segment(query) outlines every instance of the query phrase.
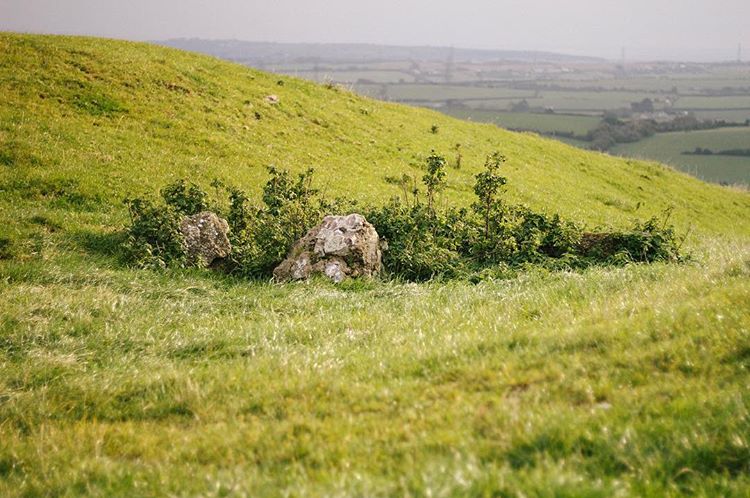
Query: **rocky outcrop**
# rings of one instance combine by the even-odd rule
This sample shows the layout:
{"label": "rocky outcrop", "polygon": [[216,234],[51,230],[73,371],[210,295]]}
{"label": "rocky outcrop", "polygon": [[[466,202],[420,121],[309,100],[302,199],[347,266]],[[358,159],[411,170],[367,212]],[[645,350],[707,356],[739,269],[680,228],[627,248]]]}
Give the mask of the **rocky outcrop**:
{"label": "rocky outcrop", "polygon": [[228,236],[229,227],[227,221],[221,218],[214,213],[206,211],[184,218],[181,223],[180,228],[185,241],[188,263],[193,266],[206,267],[212,264],[216,258],[226,258],[231,253],[231,246]]}
{"label": "rocky outcrop", "polygon": [[299,280],[306,279],[315,274],[324,275],[335,282],[340,282],[348,277],[374,276],[381,271],[381,254],[379,237],[374,227],[361,214],[350,214],[346,216],[326,216],[321,224],[311,230],[295,244],[287,257],[274,271],[274,278],[278,281]]}

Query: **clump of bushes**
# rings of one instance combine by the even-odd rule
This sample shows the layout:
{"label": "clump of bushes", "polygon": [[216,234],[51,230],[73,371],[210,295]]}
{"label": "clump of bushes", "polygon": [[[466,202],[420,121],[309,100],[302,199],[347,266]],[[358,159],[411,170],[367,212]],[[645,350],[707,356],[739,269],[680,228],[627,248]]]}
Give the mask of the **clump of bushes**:
{"label": "clump of bushes", "polygon": [[435,171],[435,164],[445,165],[431,156],[428,160],[428,173],[423,179],[427,192],[428,204],[420,204],[418,191],[414,192],[412,202],[407,204],[397,198],[382,207],[372,209],[365,215],[389,244],[389,249],[384,255],[384,264],[387,269],[403,278],[411,280],[423,280],[436,277],[476,276],[496,267],[517,267],[530,263],[544,264],[549,258],[561,259],[574,254],[581,232],[575,224],[562,221],[559,216],[537,213],[526,207],[506,204],[502,200],[501,193],[508,180],[498,173],[506,158],[497,152],[487,157],[484,171],[477,174],[474,190],[478,200],[469,208],[449,208],[443,211],[435,210],[431,200],[435,189],[443,188],[444,176]]}
{"label": "clump of bushes", "polygon": [[147,268],[164,268],[168,266],[183,266],[186,261],[186,249],[184,240],[180,230],[181,213],[169,205],[163,206],[146,199],[137,198],[125,200],[131,219],[131,224],[127,231],[127,235],[124,247],[127,259],[137,266]]}
{"label": "clump of bushes", "polygon": [[226,266],[231,272],[244,276],[258,278],[269,277],[274,269],[285,257],[291,246],[309,230],[319,223],[325,215],[336,209],[336,203],[325,202],[320,196],[318,191],[312,187],[313,169],[308,170],[294,177],[286,170],[268,167],[269,179],[263,188],[262,206],[252,206],[246,193],[236,188],[229,188],[229,210],[227,214],[227,220],[230,227],[230,239],[233,249]]}
{"label": "clump of bushes", "polygon": [[433,151],[427,158],[421,190],[413,176],[386,180],[402,187],[402,195],[380,206],[357,206],[355,202],[339,199],[327,201],[313,185],[313,169],[294,176],[286,170],[268,167],[269,178],[264,186],[260,205],[255,205],[243,190],[213,182],[216,189],[227,196],[223,203],[211,203],[207,194],[196,185],[182,180],[169,185],[161,191],[162,203],[141,199],[126,200],[132,218],[125,247],[132,263],[146,267],[182,266],[186,263],[184,242],[179,228],[182,217],[210,209],[227,219],[233,251],[221,266],[227,272],[251,278],[268,278],[296,241],[329,214],[363,213],[389,247],[383,256],[384,267],[391,276],[417,281],[439,278],[466,278],[477,281],[488,276],[505,276],[532,265],[554,268],[582,268],[593,264],[616,265],[633,262],[675,261],[680,259],[680,243],[667,215],[663,221],[653,218],[624,231],[591,232],[574,223],[562,220],[559,215],[533,211],[529,207],[507,203],[503,193],[508,180],[500,173],[507,158],[496,152],[487,157],[483,170],[475,176],[475,202],[469,207],[438,208],[436,198],[446,185],[446,159]]}
{"label": "clump of bushes", "polygon": [[152,268],[164,268],[168,266],[184,266],[187,260],[185,243],[180,228],[182,218],[209,209],[208,196],[199,186],[181,179],[163,188],[160,193],[164,204],[158,204],[150,200],[142,198],[126,199],[125,203],[129,211],[131,222],[125,242],[125,250],[127,259],[137,266]]}
{"label": "clump of bushes", "polygon": [[228,208],[217,201],[210,203],[208,194],[194,183],[178,180],[161,190],[161,203],[142,198],[126,199],[131,219],[125,244],[127,259],[136,266],[148,268],[180,267],[186,264],[186,249],[180,227],[183,218],[206,210],[212,210],[227,220],[230,228],[229,238],[232,245],[232,255],[221,265],[226,271],[247,277],[262,278],[270,276],[274,267],[282,261],[291,246],[327,214],[353,208],[353,203],[340,200],[326,201],[312,185],[314,171],[310,169],[294,177],[286,170],[268,167],[269,179],[263,188],[262,203],[259,207],[251,204],[249,196],[240,189],[226,186],[218,181],[211,183],[218,191],[226,193]]}
{"label": "clump of bushes", "polygon": [[673,227],[667,223],[671,214],[668,210],[663,220],[653,217],[642,223],[637,221],[631,230],[593,233],[583,233],[576,252],[582,257],[592,261],[598,261],[612,264],[634,262],[675,261],[680,259],[680,249],[682,242],[677,236]]}

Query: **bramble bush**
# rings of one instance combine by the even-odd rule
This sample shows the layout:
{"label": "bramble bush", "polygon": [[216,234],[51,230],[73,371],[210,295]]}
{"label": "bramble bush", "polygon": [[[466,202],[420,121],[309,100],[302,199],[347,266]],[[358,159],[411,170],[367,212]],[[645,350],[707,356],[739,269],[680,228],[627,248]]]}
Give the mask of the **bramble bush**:
{"label": "bramble bush", "polygon": [[478,200],[469,208],[448,208],[443,213],[433,209],[432,198],[444,182],[444,162],[433,154],[428,159],[428,172],[423,179],[427,192],[428,206],[419,205],[419,191],[414,191],[412,203],[404,203],[397,198],[384,206],[370,209],[365,216],[388,243],[389,249],[384,255],[384,266],[392,273],[408,280],[425,280],[436,277],[451,278],[493,273],[485,271],[494,267],[517,267],[528,263],[545,264],[551,257],[560,260],[570,259],[574,256],[581,232],[575,224],[562,221],[559,216],[537,213],[524,206],[507,205],[501,201],[501,189],[508,181],[498,173],[505,159],[500,153],[494,153],[487,157],[484,171],[477,174],[474,190]]}
{"label": "bramble bush", "polygon": [[125,252],[128,260],[139,267],[162,268],[169,266],[184,266],[186,262],[185,244],[180,228],[181,219],[185,216],[196,214],[209,208],[207,201],[207,194],[196,184],[181,179],[163,188],[160,192],[164,205],[159,205],[147,199],[139,198],[125,200],[131,219],[131,225],[128,230],[125,242]]}
{"label": "bramble bush", "polygon": [[617,265],[633,262],[678,261],[680,244],[667,214],[662,222],[656,218],[636,223],[630,230],[586,232],[577,224],[562,220],[559,215],[536,212],[525,206],[505,203],[502,193],[508,180],[499,173],[507,158],[496,152],[487,157],[483,171],[477,174],[474,189],[476,200],[470,207],[436,209],[436,198],[445,186],[447,160],[433,151],[427,159],[423,178],[424,197],[414,177],[406,175],[399,179],[386,179],[402,188],[403,198],[397,197],[381,206],[357,206],[354,201],[344,199],[326,200],[312,184],[314,172],[311,168],[295,176],[283,169],[268,167],[269,178],[263,189],[262,204],[254,206],[245,191],[215,181],[211,184],[228,195],[225,202],[209,202],[209,196],[195,184],[180,180],[161,189],[162,205],[143,199],[127,199],[131,220],[126,245],[131,262],[144,267],[181,266],[185,264],[185,248],[179,228],[181,218],[213,207],[229,223],[232,254],[221,264],[224,271],[250,278],[269,278],[273,270],[285,257],[293,244],[327,215],[360,212],[372,223],[388,247],[383,256],[383,263],[388,275],[414,281],[434,279],[465,278],[475,281],[488,277],[504,277],[533,264],[548,268],[581,268],[592,265]]}
{"label": "bramble bush", "polygon": [[186,260],[185,243],[179,227],[182,214],[169,205],[164,206],[158,205],[148,199],[125,199],[131,219],[131,224],[127,231],[124,250],[127,258],[134,265],[145,268],[164,268],[168,266],[183,266]]}
{"label": "bramble bush", "polygon": [[672,210],[667,210],[661,220],[657,217],[653,217],[644,222],[636,222],[631,230],[593,233],[584,233],[578,248],[578,252],[582,258],[596,262],[603,262],[609,264],[621,264],[635,262],[677,261],[681,259],[680,249],[685,237],[678,238],[673,226],[668,224]]}
{"label": "bramble bush", "polygon": [[263,189],[263,205],[259,207],[249,205],[249,197],[237,188],[230,188],[230,206],[227,220],[230,227],[230,240],[233,248],[227,266],[232,273],[249,277],[260,278],[269,277],[274,268],[282,261],[293,244],[322,219],[331,207],[320,199],[318,190],[312,188],[313,169],[309,169],[294,178],[285,170],[268,167],[270,177]]}
{"label": "bramble bush", "polygon": [[199,213],[208,209],[207,198],[207,194],[198,186],[183,179],[180,179],[162,189],[160,193],[165,203],[176,211],[184,215],[190,216]]}

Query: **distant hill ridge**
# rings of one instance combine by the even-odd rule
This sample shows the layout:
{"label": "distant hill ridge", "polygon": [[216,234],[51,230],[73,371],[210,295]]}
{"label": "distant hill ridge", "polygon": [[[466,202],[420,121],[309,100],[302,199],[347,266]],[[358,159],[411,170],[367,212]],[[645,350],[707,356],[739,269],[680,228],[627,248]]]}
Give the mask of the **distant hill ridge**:
{"label": "distant hill ridge", "polygon": [[284,43],[231,40],[211,40],[192,38],[182,38],[154,42],[160,45],[202,53],[248,64],[263,64],[284,62],[291,63],[315,62],[320,60],[338,63],[358,63],[401,60],[416,60],[426,62],[445,61],[450,58],[459,61],[487,62],[494,61],[582,63],[604,62],[604,59],[540,51],[501,50],[422,46],[402,46],[350,43]]}

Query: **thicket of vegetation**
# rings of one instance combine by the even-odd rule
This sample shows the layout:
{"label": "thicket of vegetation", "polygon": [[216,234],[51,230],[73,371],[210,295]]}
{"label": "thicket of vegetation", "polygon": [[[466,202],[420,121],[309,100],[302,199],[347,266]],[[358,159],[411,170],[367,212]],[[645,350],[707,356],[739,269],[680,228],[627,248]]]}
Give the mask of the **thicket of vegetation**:
{"label": "thicket of vegetation", "polygon": [[555,269],[581,268],[594,264],[616,265],[632,262],[678,261],[681,243],[668,221],[669,215],[662,221],[652,218],[623,231],[592,232],[555,214],[537,212],[525,206],[506,203],[502,192],[508,180],[499,173],[506,157],[497,152],[487,155],[483,170],[475,176],[474,194],[477,200],[469,207],[437,208],[436,199],[446,184],[446,158],[433,152],[427,157],[421,189],[416,178],[406,175],[397,180],[404,194],[381,206],[361,206],[349,199],[326,199],[312,185],[314,169],[309,169],[294,178],[287,170],[268,167],[269,178],[263,189],[262,204],[253,206],[247,192],[213,181],[217,193],[214,199],[194,183],[182,179],[161,190],[161,204],[141,198],[126,200],[131,216],[126,245],[129,260],[137,266],[148,267],[182,266],[186,264],[185,249],[179,226],[182,217],[210,209],[227,218],[233,252],[220,266],[224,271],[251,278],[269,278],[293,244],[326,215],[359,211],[372,223],[388,247],[384,254],[384,265],[389,275],[412,281],[422,281],[434,278],[458,278],[474,280],[506,277],[529,265]]}

